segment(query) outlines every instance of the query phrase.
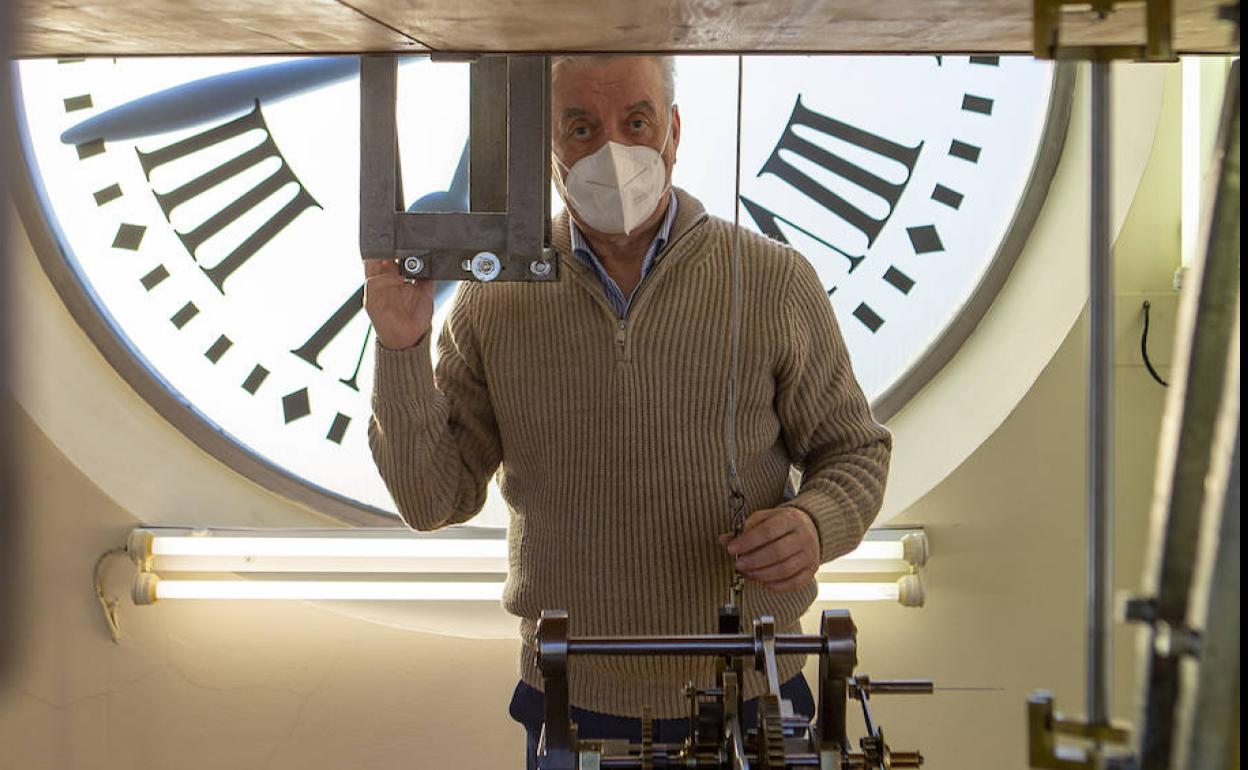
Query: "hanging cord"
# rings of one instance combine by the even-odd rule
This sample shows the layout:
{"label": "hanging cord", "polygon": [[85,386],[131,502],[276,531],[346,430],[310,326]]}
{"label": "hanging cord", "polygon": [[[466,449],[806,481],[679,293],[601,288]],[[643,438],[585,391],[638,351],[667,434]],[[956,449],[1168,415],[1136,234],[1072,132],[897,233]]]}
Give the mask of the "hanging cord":
{"label": "hanging cord", "polygon": [[1150,313],[1151,303],[1146,299],[1143,303],[1143,311],[1144,315],[1143,330],[1141,340],[1141,350],[1143,361],[1147,370],[1154,379],[1164,387],[1168,387],[1168,384],[1158,373],[1151,362],[1148,354],[1147,343],[1150,324]]}
{"label": "hanging cord", "polygon": [[[732,248],[731,269],[730,332],[731,339],[730,366],[726,389],[727,417],[727,477],[729,510],[733,537],[738,537],[743,530],[746,517],[746,502],[738,472],[736,460],[736,389],[738,370],[741,310],[740,225],[740,190],[741,168],[743,73],[743,57],[738,55],[736,122],[736,166],[734,196],[734,224]],[[734,567],[731,586],[729,604],[740,607],[744,578]]]}

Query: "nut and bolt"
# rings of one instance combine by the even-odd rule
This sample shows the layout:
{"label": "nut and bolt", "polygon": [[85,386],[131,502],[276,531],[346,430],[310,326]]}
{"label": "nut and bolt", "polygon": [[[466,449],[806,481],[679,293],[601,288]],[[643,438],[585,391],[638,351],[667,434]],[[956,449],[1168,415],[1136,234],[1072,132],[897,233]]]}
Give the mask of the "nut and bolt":
{"label": "nut and bolt", "polygon": [[501,272],[501,263],[497,256],[490,252],[481,252],[472,258],[470,265],[472,274],[478,281],[487,282],[494,280]]}

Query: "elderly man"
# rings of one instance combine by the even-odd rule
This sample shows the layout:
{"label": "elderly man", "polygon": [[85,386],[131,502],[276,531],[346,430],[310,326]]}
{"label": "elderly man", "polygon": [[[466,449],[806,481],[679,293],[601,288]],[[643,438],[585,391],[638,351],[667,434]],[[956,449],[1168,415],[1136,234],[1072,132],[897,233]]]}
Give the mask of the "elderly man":
{"label": "elderly man", "polygon": [[[670,58],[562,57],[552,66],[553,152],[558,187],[567,207],[554,221],[554,245],[563,257],[560,283],[464,284],[441,336],[436,373],[431,364],[432,284],[404,281],[390,261],[368,262],[365,304],[379,338],[370,446],[404,520],[423,531],[469,521],[484,504],[488,480],[496,473],[511,514],[505,608],[521,619],[520,679],[510,711],[528,730],[530,768],[543,713],[534,643],[537,618],[543,609],[566,608],[574,635],[692,634],[713,632],[735,568],[747,577],[743,603],[747,618],[772,614],[781,633],[794,633],[815,596],[817,566],[853,550],[878,511],[888,468],[891,437],[873,418],[855,378],[828,299],[812,267],[793,249],[751,232],[740,233],[741,319],[735,429],[736,464],[749,515],[740,537],[729,535],[725,387],[730,371],[733,224],[707,215],[699,201],[670,183],[682,131]],[[676,740],[686,726],[683,684],[712,685],[713,662],[698,658],[586,658],[571,670],[571,696],[580,737],[639,738],[642,707],[652,707],[660,740]],[[796,657],[781,659],[784,695],[809,716],[814,706]],[[746,680],[746,698],[758,696],[766,685],[753,673]],[[787,484],[794,464],[804,473],[795,497]]]}

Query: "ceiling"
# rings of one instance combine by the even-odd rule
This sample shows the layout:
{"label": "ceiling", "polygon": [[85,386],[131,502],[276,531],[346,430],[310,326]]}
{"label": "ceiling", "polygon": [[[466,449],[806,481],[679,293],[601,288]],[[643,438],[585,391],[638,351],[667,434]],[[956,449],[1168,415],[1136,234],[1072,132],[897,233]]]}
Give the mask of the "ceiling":
{"label": "ceiling", "polygon": [[[47,56],[342,53],[377,51],[404,52],[646,52],[1031,53],[1033,0],[575,0],[159,0],[17,0],[17,57]],[[1175,0],[1175,48],[1184,53],[1238,53],[1234,24],[1219,18],[1218,9],[1227,0]],[[1137,4],[1097,21],[1089,12],[1067,14],[1061,27],[1065,44],[1143,42],[1143,8]]]}

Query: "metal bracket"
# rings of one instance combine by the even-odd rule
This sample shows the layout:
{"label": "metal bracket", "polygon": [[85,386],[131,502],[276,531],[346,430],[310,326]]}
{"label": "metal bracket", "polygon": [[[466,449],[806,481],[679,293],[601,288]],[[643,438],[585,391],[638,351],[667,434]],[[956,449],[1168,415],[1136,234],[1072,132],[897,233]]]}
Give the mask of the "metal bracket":
{"label": "metal bracket", "polygon": [[480,56],[470,63],[469,212],[405,212],[399,171],[395,100],[397,84],[397,58],[391,54],[361,56],[360,189],[360,248],[363,259],[396,259],[407,278],[491,281],[558,281],[557,257],[551,247],[549,58],[541,56]]}
{"label": "metal bracket", "polygon": [[[1064,717],[1055,713],[1052,695],[1046,691],[1036,691],[1027,699],[1029,767],[1047,770],[1105,770],[1109,768],[1125,768],[1134,765],[1130,754],[1116,754],[1106,751],[1106,745],[1125,745],[1130,739],[1130,729],[1122,725],[1091,725],[1079,720]],[[1075,746],[1058,744],[1058,735],[1092,742],[1092,746]]]}
{"label": "metal bracket", "polygon": [[544,695],[545,717],[539,748],[542,770],[575,770],[575,739],[571,728],[568,677],[569,637],[569,619],[566,611],[543,611],[538,626],[538,661],[544,682]]}
{"label": "metal bracket", "polygon": [[842,757],[848,753],[850,745],[846,726],[847,714],[848,683],[857,664],[856,628],[849,613],[843,610],[826,610],[821,617],[820,635],[824,641],[825,649],[819,660],[819,697],[816,734],[821,755]]}
{"label": "metal bracket", "polygon": [[[1173,0],[1034,0],[1033,54],[1039,59],[1126,60],[1171,62],[1178,60],[1173,45],[1174,13]],[[1146,10],[1146,42],[1142,45],[1102,45],[1062,46],[1060,39],[1063,13],[1072,10],[1085,11],[1089,9],[1103,19],[1116,10],[1114,6],[1137,5],[1142,1]]]}

